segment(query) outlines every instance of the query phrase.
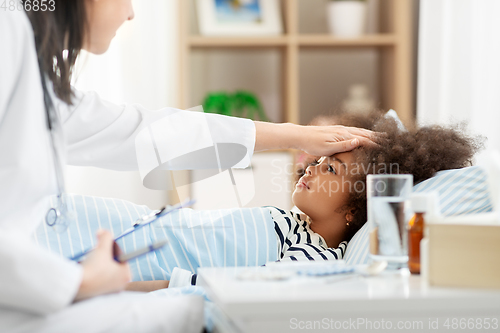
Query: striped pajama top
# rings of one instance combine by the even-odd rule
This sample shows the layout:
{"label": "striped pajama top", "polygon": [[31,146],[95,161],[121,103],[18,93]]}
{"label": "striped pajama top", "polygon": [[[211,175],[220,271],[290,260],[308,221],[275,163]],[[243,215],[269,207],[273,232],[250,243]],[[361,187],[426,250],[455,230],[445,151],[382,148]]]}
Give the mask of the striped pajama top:
{"label": "striped pajama top", "polygon": [[289,261],[308,260],[337,260],[343,258],[347,245],[345,241],[340,243],[338,248],[328,248],[326,242],[322,236],[311,230],[307,221],[301,218],[300,214],[289,211],[282,210],[276,207],[267,206],[271,214],[273,221],[278,243],[278,257],[280,261],[291,260]]}

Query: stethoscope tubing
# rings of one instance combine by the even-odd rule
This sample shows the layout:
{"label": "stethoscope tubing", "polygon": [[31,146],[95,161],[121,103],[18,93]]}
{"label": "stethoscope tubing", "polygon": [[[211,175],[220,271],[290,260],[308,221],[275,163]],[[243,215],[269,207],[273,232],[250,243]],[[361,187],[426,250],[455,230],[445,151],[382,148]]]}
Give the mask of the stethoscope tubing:
{"label": "stethoscope tubing", "polygon": [[56,130],[62,131],[60,123],[47,88],[46,78],[43,72],[40,72],[44,98],[44,104],[47,120],[47,126],[50,136],[54,167],[57,185],[57,200],[56,207],[50,207],[45,216],[45,223],[51,227],[55,227],[58,223],[62,224],[66,224],[64,230],[69,222],[70,221],[62,221],[65,217],[61,215],[62,205],[66,205],[64,196],[65,190],[65,183],[64,174],[62,168],[62,161],[59,150],[56,145],[57,140],[56,135]]}

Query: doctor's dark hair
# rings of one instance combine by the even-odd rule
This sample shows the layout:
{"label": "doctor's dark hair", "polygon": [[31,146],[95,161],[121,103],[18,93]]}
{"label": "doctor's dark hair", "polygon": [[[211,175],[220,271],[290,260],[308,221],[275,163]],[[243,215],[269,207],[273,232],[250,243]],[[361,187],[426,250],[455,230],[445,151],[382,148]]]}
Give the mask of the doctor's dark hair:
{"label": "doctor's dark hair", "polygon": [[31,23],[34,32],[36,49],[38,57],[38,61],[41,73],[46,74],[53,84],[53,89],[55,93],[60,99],[68,104],[72,104],[73,92],[71,86],[71,77],[76,60],[83,46],[87,24],[87,18],[84,0],[55,0],[55,11],[30,11],[26,12]]}
{"label": "doctor's dark hair", "polygon": [[[363,191],[351,191],[348,200],[348,206],[354,209],[353,220],[346,229],[345,240],[350,240],[354,235],[364,224],[367,220],[367,207],[366,178],[367,174],[381,174],[385,173],[402,174],[413,174],[414,185],[434,176],[436,172],[444,170],[455,169],[472,166],[472,159],[476,152],[483,148],[484,138],[480,136],[468,136],[463,125],[458,125],[449,127],[437,125],[411,128],[406,131],[399,130],[396,122],[392,119],[384,118],[381,113],[368,115],[363,121],[368,121],[366,128],[379,132],[383,132],[387,135],[378,140],[378,147],[360,147],[354,150],[355,162],[369,172],[353,174],[351,181],[354,183],[358,181],[364,184]],[[347,125],[360,122],[352,115],[339,121]],[[397,165],[397,168],[387,167]]]}

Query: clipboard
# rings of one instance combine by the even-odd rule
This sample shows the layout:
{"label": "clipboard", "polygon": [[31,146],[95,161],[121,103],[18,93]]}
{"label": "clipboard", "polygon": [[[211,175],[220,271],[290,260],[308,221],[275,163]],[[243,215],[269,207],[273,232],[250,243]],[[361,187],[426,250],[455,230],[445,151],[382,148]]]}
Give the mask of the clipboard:
{"label": "clipboard", "polygon": [[[115,242],[124,237],[156,221],[160,218],[171,213],[176,210],[190,206],[194,204],[195,200],[186,199],[184,202],[174,205],[170,207],[165,206],[159,210],[154,211],[136,220],[134,224],[129,228],[124,231],[114,239],[114,243]],[[133,259],[139,255],[133,256],[131,255],[140,252],[139,256],[140,255],[156,250],[167,244],[167,240],[162,242],[159,242],[149,246],[147,248],[138,250],[132,253],[126,260]],[[68,259],[76,261],[91,252],[95,248],[90,248],[73,256]],[[149,251],[144,252],[145,249],[149,249]]]}

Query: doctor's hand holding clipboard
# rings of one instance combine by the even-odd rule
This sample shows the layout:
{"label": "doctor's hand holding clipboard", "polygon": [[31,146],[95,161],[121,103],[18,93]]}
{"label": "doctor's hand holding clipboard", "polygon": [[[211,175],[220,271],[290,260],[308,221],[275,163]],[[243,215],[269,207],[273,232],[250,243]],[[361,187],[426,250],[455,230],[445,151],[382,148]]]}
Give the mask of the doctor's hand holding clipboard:
{"label": "doctor's hand holding clipboard", "polygon": [[98,295],[120,291],[124,289],[131,280],[131,274],[127,262],[120,263],[115,260],[114,255],[118,249],[114,248],[117,247],[110,232],[101,229],[97,234],[97,238],[98,242],[95,248],[81,264],[84,268],[83,282],[75,301],[93,297]]}

